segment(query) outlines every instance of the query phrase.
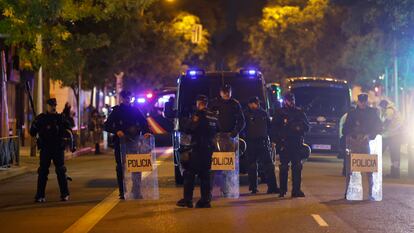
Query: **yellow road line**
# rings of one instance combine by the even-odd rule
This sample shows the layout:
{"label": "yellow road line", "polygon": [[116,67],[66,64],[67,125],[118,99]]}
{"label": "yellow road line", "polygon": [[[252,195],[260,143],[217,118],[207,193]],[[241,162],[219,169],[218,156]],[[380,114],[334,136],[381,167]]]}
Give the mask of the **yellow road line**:
{"label": "yellow road line", "polygon": [[319,226],[324,227],[328,227],[329,225],[327,223],[320,215],[316,214],[312,214],[311,216],[312,216],[314,220],[318,223]]}
{"label": "yellow road line", "polygon": [[[102,201],[90,210],[80,218],[77,221],[64,231],[64,233],[87,233],[111,210],[120,202],[118,194],[118,189],[116,189]],[[151,173],[143,173],[144,178]],[[163,155],[170,152],[170,150],[166,150]],[[161,164],[165,159],[163,161],[157,162],[157,165]]]}
{"label": "yellow road line", "polygon": [[102,201],[84,215],[72,225],[67,229],[63,232],[66,233],[86,233],[90,231],[107,213],[119,203],[118,190],[117,188],[115,191],[114,191]]}

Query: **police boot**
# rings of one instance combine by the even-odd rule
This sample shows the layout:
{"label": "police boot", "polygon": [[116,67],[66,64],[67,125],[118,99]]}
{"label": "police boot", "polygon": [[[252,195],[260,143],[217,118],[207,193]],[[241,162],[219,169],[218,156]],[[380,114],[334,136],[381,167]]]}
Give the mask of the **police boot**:
{"label": "police boot", "polygon": [[[45,195],[46,183],[47,183],[49,170],[45,168],[41,167],[39,167],[38,171],[37,190],[35,198],[35,200],[41,199],[45,199]],[[43,201],[35,201],[38,202],[45,202]]]}
{"label": "police boot", "polygon": [[97,155],[101,154],[100,150],[100,146],[99,143],[96,143],[95,146],[95,155]]}
{"label": "police boot", "polygon": [[279,197],[284,197],[286,195],[287,189],[288,177],[288,173],[289,165],[287,164],[281,164],[280,167],[280,173],[279,177],[280,181],[280,192]]}
{"label": "police boot", "polygon": [[292,164],[292,187],[293,185],[292,192],[292,197],[305,197],[305,195],[301,190],[301,176],[302,164],[299,162],[297,162]]}
{"label": "police boot", "polygon": [[265,165],[265,171],[267,183],[268,188],[267,193],[269,194],[276,193],[280,193],[280,191],[277,185],[276,177],[275,174],[274,170],[274,165],[272,164],[269,164]]}
{"label": "police boot", "polygon": [[394,165],[394,162],[393,165],[392,164],[391,169],[390,178],[394,178],[396,179],[400,178],[400,168],[398,163],[398,166]]}
{"label": "police boot", "polygon": [[192,201],[184,200],[186,199],[183,199],[179,200],[176,204],[177,206],[182,207],[193,208],[193,203]]}
{"label": "police boot", "polygon": [[211,205],[209,201],[205,201],[200,199],[196,204],[196,208],[211,208]]}
{"label": "police boot", "polygon": [[249,165],[248,173],[249,185],[249,192],[250,190],[252,194],[256,194],[258,191],[257,187],[258,183],[257,176],[257,163],[253,163]]}
{"label": "police boot", "polygon": [[119,191],[119,199],[123,200],[125,199],[124,196],[124,191],[123,176],[123,172],[121,164],[116,166],[117,180]]}

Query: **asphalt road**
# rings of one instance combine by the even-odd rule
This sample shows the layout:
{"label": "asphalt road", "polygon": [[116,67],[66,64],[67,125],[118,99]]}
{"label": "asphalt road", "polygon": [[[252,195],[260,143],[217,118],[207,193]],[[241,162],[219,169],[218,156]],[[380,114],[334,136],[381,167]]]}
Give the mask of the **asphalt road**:
{"label": "asphalt road", "polygon": [[[281,199],[276,196],[261,193],[254,195],[249,195],[246,176],[241,176],[241,197],[237,199],[214,198],[211,209],[189,209],[176,207],[175,202],[182,197],[182,188],[174,186],[171,150],[159,149],[158,166],[160,200],[119,201],[117,198],[114,161],[112,155],[92,156],[84,156],[68,161],[67,166],[74,181],[70,183],[71,197],[70,202],[60,202],[56,179],[52,167],[47,190],[47,203],[39,204],[33,202],[37,174],[31,173],[0,182],[0,233],[15,232],[45,233],[52,232],[165,232],[173,233],[198,232],[297,232],[303,233],[312,232],[388,232],[414,232],[414,182],[408,179],[394,180],[385,179],[384,188],[384,200],[380,202],[363,201],[353,202],[344,200],[344,178],[340,176],[341,162],[333,158],[318,158],[306,163],[304,168],[303,181],[306,198],[293,199],[289,197]],[[195,191],[196,201],[199,196],[198,186]],[[259,190],[265,192],[265,185],[260,185]]]}

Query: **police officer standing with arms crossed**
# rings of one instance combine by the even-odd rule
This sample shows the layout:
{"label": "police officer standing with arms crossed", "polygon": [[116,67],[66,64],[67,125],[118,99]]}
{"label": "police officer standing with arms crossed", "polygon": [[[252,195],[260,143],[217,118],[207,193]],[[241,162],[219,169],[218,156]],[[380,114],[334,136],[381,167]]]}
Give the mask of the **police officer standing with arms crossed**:
{"label": "police officer standing with arms crossed", "polygon": [[[342,132],[346,139],[347,149],[349,149],[351,153],[359,153],[370,154],[369,141],[374,139],[382,131],[382,127],[381,120],[378,113],[377,109],[373,108],[368,105],[368,94],[363,93],[358,96],[357,108],[349,112],[343,127]],[[350,177],[349,173],[350,167],[350,157],[347,160],[347,168],[346,185],[347,189],[350,181]],[[368,177],[370,184],[373,184],[372,176],[370,174]]]}
{"label": "police officer standing with arms crossed", "polygon": [[269,134],[271,126],[270,118],[267,112],[260,107],[260,103],[258,97],[252,97],[248,103],[248,108],[244,114],[246,121],[246,126],[245,131],[247,142],[247,152],[249,168],[248,170],[249,184],[249,189],[253,195],[258,192],[257,186],[258,184],[257,176],[258,162],[264,167],[264,171],[268,188],[267,193],[279,193],[275,173],[275,168],[270,153],[270,147]]}
{"label": "police officer standing with arms crossed", "polygon": [[[245,121],[242,109],[240,103],[236,99],[232,98],[232,90],[230,85],[226,84],[220,88],[220,97],[213,100],[209,106],[211,110],[218,113],[218,133],[222,133],[227,134],[232,138],[237,137],[242,130],[245,126]],[[222,184],[221,190],[224,196],[228,196],[228,191],[224,184]],[[223,171],[223,176],[226,181],[227,178],[226,173],[227,172]]]}
{"label": "police officer standing with arms crossed", "polygon": [[185,132],[191,135],[191,143],[192,149],[188,158],[182,160],[182,165],[184,169],[183,177],[184,179],[184,198],[177,202],[177,206],[192,208],[193,206],[193,195],[195,176],[197,174],[200,180],[200,185],[201,199],[196,204],[196,208],[211,208],[211,186],[210,175],[212,156],[214,149],[213,140],[217,130],[217,116],[212,112],[208,111],[207,106],[208,98],[203,95],[197,96],[196,105],[197,109],[188,123],[184,128]]}
{"label": "police officer standing with arms crossed", "polygon": [[121,104],[113,107],[113,109],[104,125],[104,130],[110,133],[114,133],[114,146],[116,166],[117,179],[119,190],[119,198],[124,199],[123,175],[123,170],[122,157],[120,148],[121,142],[126,137],[130,138],[134,138],[141,133],[148,137],[149,135],[149,129],[146,118],[143,115],[138,109],[131,105],[131,92],[124,90],[120,92]]}
{"label": "police officer standing with arms crossed", "polygon": [[66,172],[66,168],[64,164],[65,136],[72,133],[70,124],[62,114],[58,114],[56,110],[57,102],[55,98],[47,100],[47,111],[37,116],[31,126],[30,131],[31,136],[36,137],[38,134],[38,146],[40,150],[40,165],[38,169],[38,173],[37,192],[35,198],[35,202],[45,202],[45,190],[48,178],[50,164],[53,160],[60,190],[60,195],[61,201],[69,201],[69,193]]}
{"label": "police officer standing with arms crossed", "polygon": [[272,140],[276,145],[277,150],[280,156],[280,197],[285,197],[287,190],[289,163],[291,164],[292,176],[292,197],[305,197],[305,195],[301,189],[301,183],[302,161],[305,157],[303,153],[303,146],[304,135],[309,129],[309,123],[305,114],[303,111],[296,107],[295,102],[295,98],[293,93],[288,92],[284,96],[284,106],[275,113],[272,124]]}

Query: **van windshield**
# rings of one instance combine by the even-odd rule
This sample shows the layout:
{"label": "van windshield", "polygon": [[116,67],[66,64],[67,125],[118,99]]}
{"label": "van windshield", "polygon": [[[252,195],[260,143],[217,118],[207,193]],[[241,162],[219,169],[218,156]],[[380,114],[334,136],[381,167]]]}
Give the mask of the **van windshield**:
{"label": "van windshield", "polygon": [[296,105],[303,109],[308,116],[319,116],[321,115],[331,117],[340,117],[349,109],[350,105],[350,97],[348,88],[326,87],[317,87],[307,86],[305,87],[294,87],[290,90],[295,94]]}
{"label": "van windshield", "polygon": [[222,79],[222,77],[218,75],[207,75],[207,76],[194,79],[186,78],[181,79],[178,101],[178,108],[180,116],[187,116],[194,110],[196,97],[200,94],[206,95],[211,99],[218,97],[220,88],[223,84],[229,84],[232,88],[232,96],[240,102],[243,108],[247,106],[248,99],[254,96],[258,96],[262,103],[262,106],[265,107],[264,88],[261,79],[255,78],[251,79],[239,75],[227,76]]}

